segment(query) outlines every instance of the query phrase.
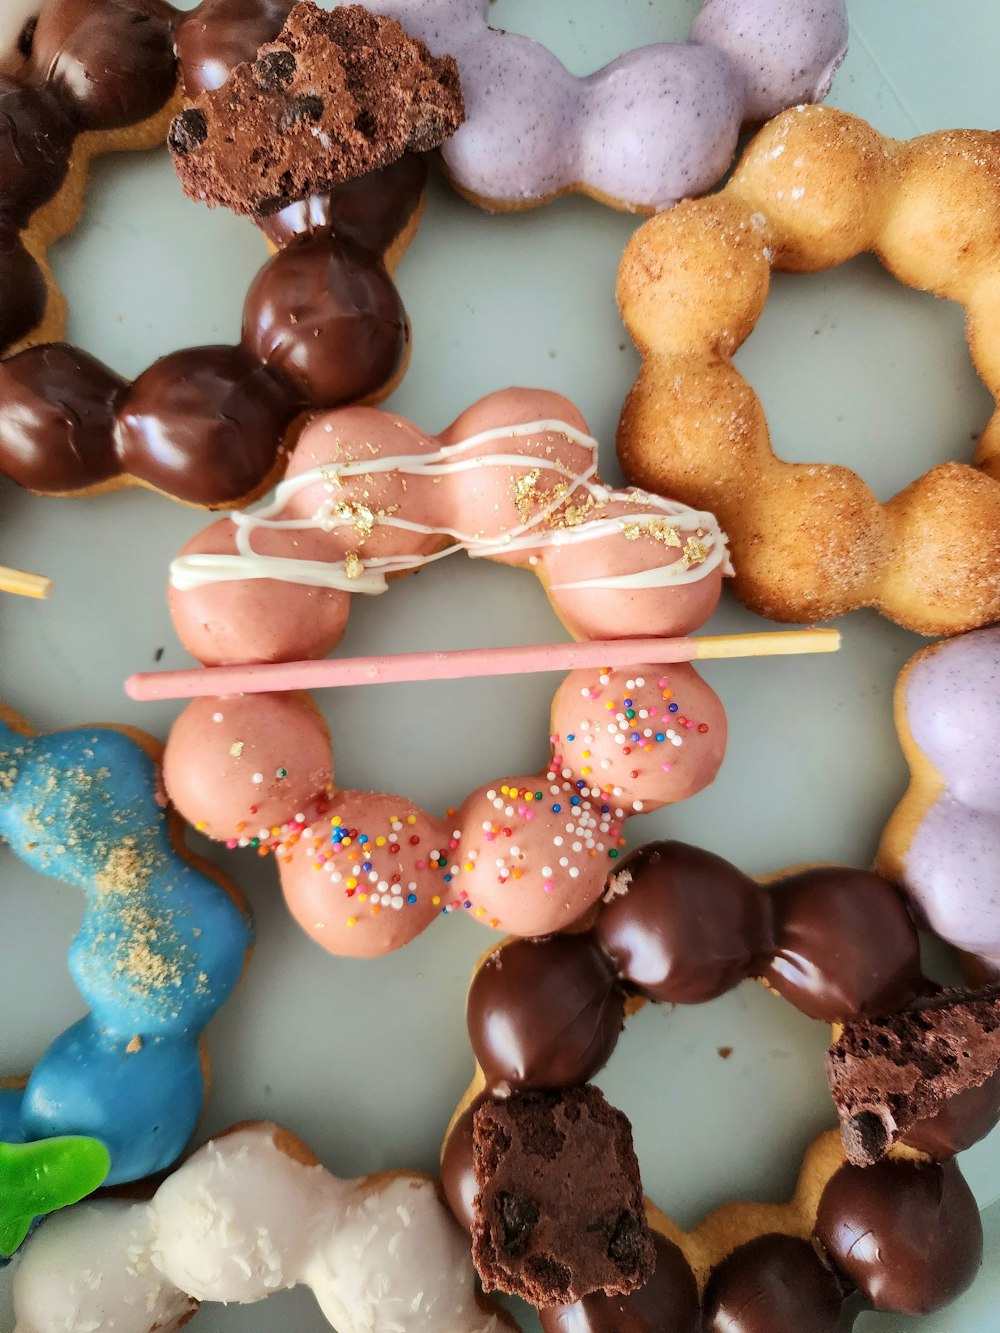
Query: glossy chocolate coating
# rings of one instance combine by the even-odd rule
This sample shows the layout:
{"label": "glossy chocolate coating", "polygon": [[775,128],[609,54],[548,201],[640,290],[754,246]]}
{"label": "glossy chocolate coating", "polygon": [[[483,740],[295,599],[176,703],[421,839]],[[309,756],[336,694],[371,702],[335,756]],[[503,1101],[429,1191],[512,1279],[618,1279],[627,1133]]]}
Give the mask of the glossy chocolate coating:
{"label": "glossy chocolate coating", "polygon": [[277,449],[295,407],[287,389],[241,347],[202,347],[175,352],[158,360],[133,383],[121,412],[121,467],[169,494],[196,504],[211,503],[210,496],[244,496],[258,486],[275,464]]}
{"label": "glossy chocolate coating", "polygon": [[679,842],[655,842],[638,849],[625,859],[609,882],[614,893],[601,909],[593,932],[631,989],[657,1002],[701,1003],[735,986],[753,971],[756,959],[770,950],[769,903],[767,893],[723,858]]}
{"label": "glossy chocolate coating", "polygon": [[538,1311],[544,1333],[701,1333],[701,1320],[697,1284],[691,1268],[679,1247],[654,1231],[653,1238],[657,1266],[649,1283],[629,1295],[610,1297],[597,1293],[571,1305],[552,1307]]}
{"label": "glossy chocolate coating", "polygon": [[258,221],[261,230],[276,246],[283,247],[298,236],[327,232],[380,255],[398,237],[419,207],[426,187],[427,167],[425,158],[412,154],[406,154],[387,167],[343,183],[327,194],[310,196]]}
{"label": "glossy chocolate coating", "polygon": [[32,42],[32,63],[42,79],[62,98],[79,125],[88,130],[105,130],[143,122],[167,104],[176,88],[176,64],[173,45],[174,9],[163,0],[52,0],[41,9]]}
{"label": "glossy chocolate coating", "polygon": [[966,1149],[987,1135],[1000,1120],[1000,1069],[980,1087],[967,1089],[950,1098],[936,1115],[917,1123],[902,1137],[901,1141],[937,1160],[944,1160]]}
{"label": "glossy chocolate coating", "polygon": [[474,1218],[474,1202],[478,1189],[475,1178],[473,1150],[473,1123],[475,1112],[486,1098],[485,1092],[474,1099],[470,1105],[456,1121],[445,1143],[440,1166],[440,1176],[446,1199],[456,1219],[465,1230],[471,1232]]}
{"label": "glossy chocolate coating", "polygon": [[520,939],[495,952],[475,973],[467,999],[467,1021],[473,1050],[489,1085],[492,1090],[555,1088],[587,1081],[605,1065],[623,1027],[625,998],[610,963],[589,935],[559,935],[540,940]]}
{"label": "glossy chocolate coating", "polygon": [[776,939],[774,955],[762,974],[769,984],[807,1016],[829,1022],[898,1009],[922,989],[917,933],[897,890],[873,873],[836,867],[815,867],[772,885]]}
{"label": "glossy chocolate coating", "polygon": [[840,1327],[845,1295],[838,1280],[823,1264],[809,1242],[785,1234],[766,1234],[734,1249],[712,1273],[704,1292],[704,1333],[836,1333]]}
{"label": "glossy chocolate coating", "polygon": [[[322,200],[307,201],[270,220],[269,234],[288,249],[265,265],[250,289],[245,307],[244,344],[236,348],[191,349],[164,357],[129,386],[104,366],[62,344],[33,349],[0,366],[0,471],[34,490],[58,494],[88,489],[124,472],[191,503],[217,507],[242,501],[260,488],[273,471],[286,429],[303,406],[332,407],[373,395],[395,376],[406,352],[407,318],[380,256],[419,207],[427,173],[424,160],[409,156],[384,171],[351,183]],[[0,257],[0,351],[37,331],[47,304],[46,279],[18,236],[33,210],[55,193],[65,177],[74,137],[80,129],[104,130],[144,120],[168,101],[176,86],[173,25],[191,78],[221,84],[233,63],[249,58],[280,30],[293,0],[206,0],[181,20],[166,0],[47,0],[31,40],[30,71],[46,85],[38,89],[0,77]]]}
{"label": "glossy chocolate coating", "polygon": [[119,473],[114,436],[116,406],[127,385],[99,361],[63,343],[33,347],[0,364],[0,469],[23,486],[43,492],[79,489],[96,485]]}
{"label": "glossy chocolate coating", "polygon": [[40,269],[24,247],[16,229],[0,224],[0,348],[12,345],[28,335],[39,323],[44,313],[47,296],[46,284]]}
{"label": "glossy chocolate coating", "polygon": [[248,291],[244,312],[243,342],[260,361],[289,380],[303,401],[324,409],[365,397],[375,387],[392,379],[402,361],[407,341],[407,322],[400,298],[378,255],[327,236],[301,237],[276,254],[260,271]]}
{"label": "glossy chocolate coating", "polygon": [[179,22],[176,31],[176,46],[186,96],[192,100],[205,91],[215,90],[223,85],[234,65],[253,60],[260,46],[276,38],[296,0],[203,0],[197,9]]}
{"label": "glossy chocolate coating", "polygon": [[975,1200],[956,1163],[927,1164],[889,1159],[869,1167],[843,1166],[833,1175],[821,1196],[814,1233],[830,1260],[876,1309],[915,1315],[933,1312],[952,1302],[973,1280],[982,1260],[982,1225]]}
{"label": "glossy chocolate coating", "polygon": [[0,75],[0,205],[4,214],[24,223],[31,213],[55,194],[65,179],[74,133],[73,128],[56,99],[47,89],[30,87]]}

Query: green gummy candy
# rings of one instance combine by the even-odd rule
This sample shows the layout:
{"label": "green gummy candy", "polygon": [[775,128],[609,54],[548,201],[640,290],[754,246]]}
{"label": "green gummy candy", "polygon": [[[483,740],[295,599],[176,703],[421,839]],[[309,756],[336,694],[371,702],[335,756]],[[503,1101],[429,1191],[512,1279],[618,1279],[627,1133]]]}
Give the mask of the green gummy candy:
{"label": "green gummy candy", "polygon": [[0,1143],[0,1256],[9,1257],[25,1239],[35,1218],[43,1216],[80,1200],[98,1188],[107,1177],[110,1167],[110,1157],[104,1144],[97,1140],[84,1137],[59,1137],[25,1144]]}

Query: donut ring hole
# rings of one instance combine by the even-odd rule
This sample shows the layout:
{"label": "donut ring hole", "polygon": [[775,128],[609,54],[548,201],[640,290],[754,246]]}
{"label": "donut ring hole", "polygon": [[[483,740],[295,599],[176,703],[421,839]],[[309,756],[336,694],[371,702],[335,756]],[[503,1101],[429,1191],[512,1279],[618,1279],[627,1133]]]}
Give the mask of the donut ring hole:
{"label": "donut ring hole", "polygon": [[[605,1068],[592,1081],[630,1118],[646,1195],[669,1206],[670,1216],[682,1227],[692,1229],[708,1212],[735,1197],[783,1204],[794,1190],[805,1146],[835,1123],[823,1070],[823,1055],[829,1042],[829,1028],[779,1001],[758,983],[749,980],[717,999],[691,1006],[647,1005],[628,1019],[627,1029]],[[732,1150],[720,1154],[718,1144],[729,1144]]]}
{"label": "donut ring hole", "polygon": [[[245,292],[268,256],[261,235],[227,210],[177,206],[178,185],[165,150],[97,158],[90,166],[86,218],[72,233],[56,242],[49,252],[49,261],[69,307],[66,338],[131,380],[157,358],[179,348],[239,342]],[[197,262],[197,255],[212,254],[212,265]],[[164,230],[162,218],[170,217],[170,227]]]}
{"label": "donut ring hole", "polygon": [[784,462],[811,463],[826,460],[846,465],[859,474],[883,504],[920,473],[944,462],[969,463],[994,404],[971,364],[965,344],[963,311],[958,305],[903,286],[869,254],[820,273],[772,275],[769,298],[753,332],[733,358],[734,365],[757,392],[769,423],[775,452]]}

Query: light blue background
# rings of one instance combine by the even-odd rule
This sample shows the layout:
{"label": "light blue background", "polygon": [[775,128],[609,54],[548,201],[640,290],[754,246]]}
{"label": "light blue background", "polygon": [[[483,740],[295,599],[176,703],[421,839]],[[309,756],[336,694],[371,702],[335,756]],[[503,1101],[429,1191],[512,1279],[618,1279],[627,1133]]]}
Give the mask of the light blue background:
{"label": "light blue background", "polygon": [[[260,942],[237,997],[209,1027],[215,1081],[200,1139],[240,1118],[273,1117],[294,1129],[342,1175],[402,1164],[433,1168],[442,1130],[471,1070],[462,1014],[465,983],[487,935],[468,920],[442,922],[400,955],[373,963],[333,960],[304,938],[283,911],[271,866],[249,855],[212,853],[240,878],[256,907]],[[575,198],[530,214],[489,219],[434,182],[424,223],[398,275],[414,327],[413,363],[391,406],[438,430],[480,394],[516,382],[555,388],[576,399],[602,443],[604,471],[617,477],[612,443],[618,410],[638,364],[613,305],[614,272],[636,221]],[[631,843],[667,834],[707,845],[757,874],[812,859],[870,864],[881,828],[906,781],[889,711],[894,677],[919,640],[865,612],[844,621],[845,650],[835,659],[719,664],[704,673],[726,702],[732,731],[727,761],[715,786],[683,806],[632,822]],[[866,259],[830,276],[783,279],[738,363],[761,393],[783,455],[855,465],[884,498],[942,458],[968,458],[990,406],[965,357],[960,311],[898,287]],[[751,985],[695,1011],[646,1011],[634,1022],[601,1084],[633,1118],[647,1192],[685,1224],[727,1197],[787,1196],[804,1143],[832,1118],[821,1069],[825,1032]],[[84,502],[36,501],[7,487],[0,491],[0,561],[51,572],[57,587],[48,605],[0,602],[0,695],[42,727],[115,719],[165,734],[175,708],[125,701],[120,681],[131,670],[186,664],[163,606],[166,563],[204,516],[140,491]],[[176,346],[236,339],[243,294],[264,253],[250,225],[184,201],[162,153],[97,166],[84,227],[53,254],[72,312],[69,337],[129,375]],[[325,699],[343,785],[395,789],[440,810],[495,774],[530,770],[544,759],[552,678],[374,689]],[[831,99],[900,137],[947,126],[996,127],[1000,13],[994,0],[849,0],[853,43]],[[357,600],[344,653],[545,641],[560,632],[536,581],[502,568],[451,563],[433,566],[380,599]],[[80,1011],[63,959],[82,907],[78,894],[31,876],[12,856],[3,855],[0,1012],[17,1016],[0,1035],[0,1073],[21,1072]],[[497,0],[493,22],[543,38],[579,73],[641,42],[683,37],[695,0]],[[985,1272],[964,1301],[930,1320],[865,1316],[857,1333],[997,1333],[999,1216],[993,1211]],[[308,1293],[295,1292],[250,1309],[206,1307],[190,1327],[196,1333],[326,1328]],[[964,1167],[983,1205],[1000,1196],[1000,1135],[964,1156]],[[712,628],[752,629],[759,622],[728,599]],[[0,1329],[12,1324],[0,1276]]]}

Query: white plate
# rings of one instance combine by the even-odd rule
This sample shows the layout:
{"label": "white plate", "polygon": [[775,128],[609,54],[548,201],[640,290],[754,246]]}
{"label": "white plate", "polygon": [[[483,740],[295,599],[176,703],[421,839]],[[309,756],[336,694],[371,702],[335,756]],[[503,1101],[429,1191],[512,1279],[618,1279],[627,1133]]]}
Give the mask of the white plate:
{"label": "white plate", "polygon": [[[373,963],[332,959],[304,938],[285,913],[269,862],[209,849],[239,879],[255,904],[260,941],[240,992],[209,1028],[215,1082],[199,1137],[249,1117],[283,1121],[343,1175],[400,1165],[434,1168],[442,1130],[471,1070],[462,1012],[466,980],[488,934],[470,921],[442,921],[401,954]],[[574,398],[601,439],[606,475],[618,477],[612,446],[616,417],[638,362],[613,305],[618,256],[637,221],[576,198],[529,214],[489,219],[434,182],[425,219],[398,278],[415,329],[412,368],[390,405],[436,430],[481,394],[515,382],[549,387]],[[870,865],[881,828],[906,781],[889,710],[895,674],[920,641],[867,612],[844,620],[845,648],[837,658],[711,665],[704,673],[726,703],[732,731],[727,759],[716,785],[688,803],[629,824],[630,844],[665,834],[706,845],[755,873],[814,859]],[[990,404],[967,362],[959,310],[900,288],[867,260],[826,276],[782,279],[739,364],[762,393],[780,450],[788,457],[843,461],[857,467],[885,497],[943,457],[967,458]],[[806,1141],[833,1118],[820,1067],[826,1033],[750,985],[699,1010],[645,1011],[622,1042],[602,1085],[633,1118],[647,1191],[684,1224],[727,1197],[784,1198]],[[105,719],[141,725],[163,737],[175,712],[173,705],[135,705],[122,696],[121,679],[134,669],[185,664],[163,604],[166,562],[205,516],[141,491],[81,502],[35,500],[7,486],[0,491],[0,561],[51,572],[57,583],[49,604],[0,603],[0,694],[41,729]],[[129,375],[175,347],[236,338],[243,294],[264,253],[252,226],[185,201],[162,153],[98,164],[83,226],[53,254],[71,307],[69,338]],[[496,773],[532,771],[545,755],[551,678],[363,690],[326,699],[342,783],[392,789],[441,810]],[[994,1],[851,0],[852,46],[831,100],[901,137],[946,126],[996,127],[995,62],[1000,24]],[[354,607],[345,653],[545,641],[560,632],[536,581],[500,567],[448,562]],[[81,1010],[63,959],[82,907],[75,891],[35,876],[4,854],[4,912],[0,943],[0,1071],[21,1072]],[[497,0],[493,22],[545,39],[579,73],[641,42],[681,37],[696,8],[695,0]],[[992,1262],[963,1302],[928,1320],[865,1316],[858,1333],[988,1333],[999,1328],[1000,1279]],[[325,1329],[307,1292],[246,1309],[206,1307],[190,1327],[194,1330]],[[1000,1196],[1000,1135],[966,1153],[962,1164],[983,1206]],[[747,629],[760,624],[728,596],[712,628]],[[0,1277],[0,1328],[11,1328],[7,1277]],[[1000,1217],[990,1223],[993,1257],[1000,1253]]]}

